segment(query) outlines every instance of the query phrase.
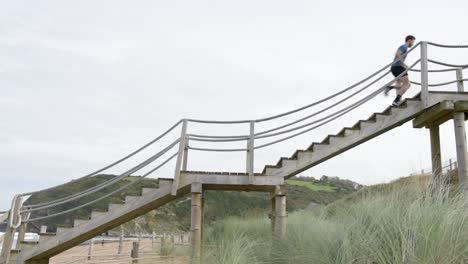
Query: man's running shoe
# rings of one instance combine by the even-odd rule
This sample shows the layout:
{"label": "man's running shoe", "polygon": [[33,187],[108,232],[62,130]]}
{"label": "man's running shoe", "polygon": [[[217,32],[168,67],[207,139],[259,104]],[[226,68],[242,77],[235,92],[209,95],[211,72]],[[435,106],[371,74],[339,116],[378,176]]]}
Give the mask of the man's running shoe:
{"label": "man's running shoe", "polygon": [[398,107],[401,103],[401,100],[395,101],[397,100],[393,101],[392,106]]}

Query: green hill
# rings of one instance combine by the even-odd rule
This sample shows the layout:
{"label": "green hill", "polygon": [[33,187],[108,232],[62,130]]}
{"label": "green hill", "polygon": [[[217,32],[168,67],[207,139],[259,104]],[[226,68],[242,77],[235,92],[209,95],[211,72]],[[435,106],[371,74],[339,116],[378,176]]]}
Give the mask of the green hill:
{"label": "green hill", "polygon": [[[233,216],[245,217],[252,216],[266,216],[270,211],[269,193],[222,191],[207,191],[205,198],[205,223],[207,224]],[[318,180],[308,177],[302,177],[287,181],[288,191],[287,208],[289,212],[305,209],[311,203],[327,205],[355,191],[355,185],[334,177],[335,182],[330,181],[328,177]],[[190,200],[189,196],[157,209],[126,224],[126,231],[132,233],[141,232],[145,233],[153,231],[162,232],[181,230],[188,230],[190,225]],[[141,195],[142,187],[158,187],[158,179],[144,179],[122,193],[106,198],[92,205],[78,210],[72,213],[66,214],[35,222],[33,226],[47,225],[53,231],[57,225],[66,224],[71,224],[75,218],[83,218],[89,215],[92,210],[106,211],[108,203],[123,203],[124,195]],[[73,181],[45,192],[41,192],[32,196],[27,200],[26,204],[35,204],[50,201],[76,193],[115,177],[114,175],[99,175],[97,176]],[[34,212],[31,217],[35,217],[57,213],[91,201],[108,193],[136,179],[136,177],[127,177],[121,181],[88,196],[55,207]]]}

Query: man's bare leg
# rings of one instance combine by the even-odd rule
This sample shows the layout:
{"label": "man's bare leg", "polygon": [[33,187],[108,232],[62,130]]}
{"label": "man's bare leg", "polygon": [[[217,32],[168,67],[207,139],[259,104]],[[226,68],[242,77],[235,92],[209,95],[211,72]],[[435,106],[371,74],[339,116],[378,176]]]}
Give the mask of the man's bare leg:
{"label": "man's bare leg", "polygon": [[410,88],[411,84],[409,79],[408,76],[404,76],[399,80],[401,84],[402,85],[398,87],[397,95],[395,99],[392,104],[392,105],[397,106],[400,104],[402,96],[406,93],[406,91]]}
{"label": "man's bare leg", "polygon": [[410,88],[411,84],[409,79],[408,76],[404,76],[398,81],[402,84],[399,85],[399,88],[397,94],[401,96],[403,96],[406,91]]}
{"label": "man's bare leg", "polygon": [[385,92],[385,96],[388,96],[388,93],[391,92],[389,91],[393,89],[397,90],[400,90],[403,85],[403,81],[401,79],[397,79],[399,80],[396,80],[395,85],[390,85],[386,87]]}

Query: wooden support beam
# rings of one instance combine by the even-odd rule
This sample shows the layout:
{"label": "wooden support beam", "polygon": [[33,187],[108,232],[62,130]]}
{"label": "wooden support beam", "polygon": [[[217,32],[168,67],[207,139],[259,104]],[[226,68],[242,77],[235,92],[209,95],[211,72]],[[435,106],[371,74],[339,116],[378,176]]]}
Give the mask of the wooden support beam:
{"label": "wooden support beam", "polygon": [[118,249],[118,254],[122,254],[123,250],[123,246],[124,234],[124,228],[122,224],[120,227],[120,230],[119,242]]}
{"label": "wooden support beam", "polygon": [[23,262],[26,264],[49,264],[49,258],[44,258],[46,259],[38,259],[30,260]]}
{"label": "wooden support beam", "polygon": [[439,126],[434,126],[430,128],[430,133],[431,151],[432,169],[432,173],[433,179],[437,181],[436,182],[440,183],[440,178],[442,175],[442,167],[441,156],[440,137]]}
{"label": "wooden support beam", "polygon": [[444,101],[428,109],[413,120],[413,127],[420,128],[424,127],[429,128],[435,126],[439,126],[453,118],[453,113],[458,112],[464,112],[466,121],[468,118],[468,101]]}
{"label": "wooden support beam", "polygon": [[462,186],[468,184],[468,159],[467,146],[466,137],[465,118],[465,114],[462,112],[456,112],[453,116],[454,121],[454,125],[456,145],[459,181]]}
{"label": "wooden support beam", "polygon": [[190,254],[192,262],[195,263],[199,260],[201,255],[202,239],[202,233],[203,225],[202,227],[203,209],[203,192],[201,183],[193,183],[191,186],[191,237]]}
{"label": "wooden support beam", "polygon": [[282,186],[277,186],[275,189],[275,214],[274,221],[275,219],[274,226],[274,238],[277,239],[284,239],[286,234],[286,220],[287,216],[286,205],[286,186],[284,185]]}
{"label": "wooden support beam", "polygon": [[275,225],[276,205],[276,197],[274,192],[273,192],[270,198],[271,206],[271,210],[269,216],[270,221],[271,225],[271,228],[272,236],[274,236],[275,229]]}
{"label": "wooden support beam", "polygon": [[444,101],[428,109],[413,120],[413,128],[420,128],[425,127],[429,128],[435,126],[437,126],[446,121],[451,119],[451,114],[455,109],[455,104],[451,101]]}

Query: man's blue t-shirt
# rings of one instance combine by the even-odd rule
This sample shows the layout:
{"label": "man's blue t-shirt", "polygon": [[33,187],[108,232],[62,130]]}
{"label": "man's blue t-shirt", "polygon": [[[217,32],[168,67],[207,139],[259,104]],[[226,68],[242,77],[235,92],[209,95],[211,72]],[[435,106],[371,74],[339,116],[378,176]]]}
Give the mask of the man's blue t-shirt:
{"label": "man's blue t-shirt", "polygon": [[405,43],[398,48],[399,49],[397,50],[404,54],[405,54],[405,55],[402,56],[401,61],[395,56],[394,63],[393,62],[392,67],[401,66],[403,66],[401,62],[402,61],[404,62],[406,58],[406,54],[407,50],[408,52],[408,47]]}

